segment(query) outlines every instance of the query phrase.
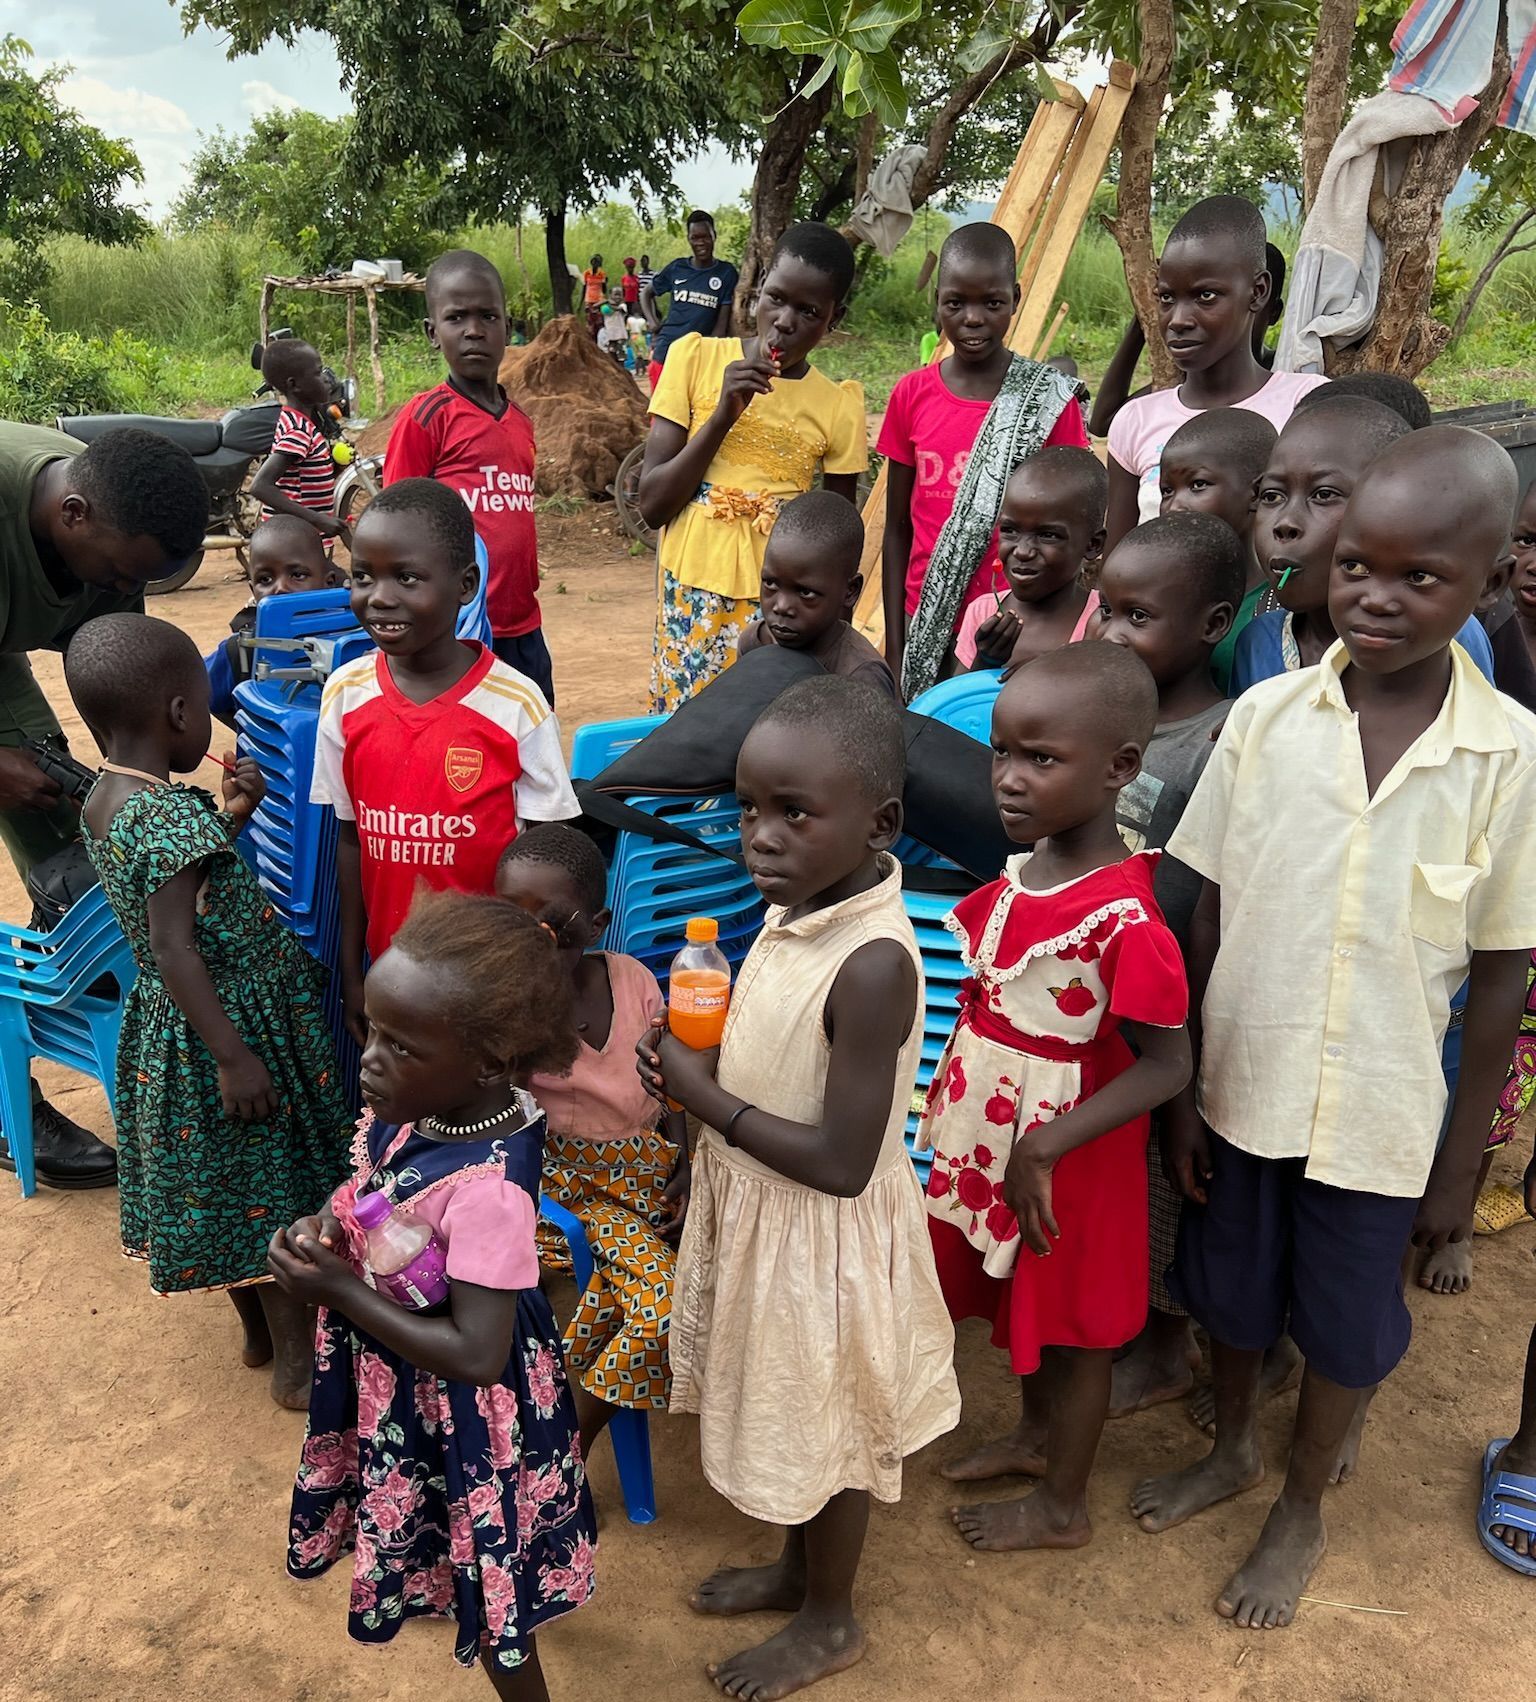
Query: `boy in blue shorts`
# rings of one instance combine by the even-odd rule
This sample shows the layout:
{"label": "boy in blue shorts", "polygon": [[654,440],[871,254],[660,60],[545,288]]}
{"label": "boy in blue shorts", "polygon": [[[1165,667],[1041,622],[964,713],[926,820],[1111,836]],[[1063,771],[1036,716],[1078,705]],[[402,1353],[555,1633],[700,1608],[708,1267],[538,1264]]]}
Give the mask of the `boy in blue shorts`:
{"label": "boy in blue shorts", "polygon": [[[1453,641],[1506,557],[1518,481],[1506,452],[1476,431],[1439,426],[1396,442],[1359,479],[1339,527],[1328,605],[1339,638],[1316,667],[1261,683],[1236,703],[1168,851],[1206,878],[1192,927],[1191,978],[1202,1012],[1198,1108],[1183,1102],[1170,1130],[1170,1156],[1186,1200],[1169,1287],[1211,1335],[1216,1441],[1204,1461],[1138,1485],[1131,1505],[1144,1530],[1161,1531],[1258,1484],[1264,1473],[1255,1424],[1263,1354],[1287,1329],[1307,1360],[1288,1471],[1255,1547],[1216,1599],[1218,1613],[1252,1629],[1288,1625],[1327,1544],[1320,1501],[1363,1400],[1403,1357],[1411,1330],[1399,1271],[1408,1240],[1434,1250],[1461,1231],[1517,1028],[1536,923],[1536,717],[1495,692]],[[1446,1091],[1439,1060],[1453,993],[1470,979],[1460,1078],[1443,1142]]]}

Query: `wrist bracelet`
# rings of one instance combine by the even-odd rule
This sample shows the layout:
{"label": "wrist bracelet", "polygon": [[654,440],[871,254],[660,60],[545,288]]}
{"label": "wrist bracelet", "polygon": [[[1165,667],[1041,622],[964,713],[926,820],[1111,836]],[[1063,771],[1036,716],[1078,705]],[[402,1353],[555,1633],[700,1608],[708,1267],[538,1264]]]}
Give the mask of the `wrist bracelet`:
{"label": "wrist bracelet", "polygon": [[732,1115],[720,1131],[721,1137],[726,1144],[733,1147],[737,1144],[732,1137],[732,1132],[742,1116],[757,1108],[749,1103],[743,1103]]}

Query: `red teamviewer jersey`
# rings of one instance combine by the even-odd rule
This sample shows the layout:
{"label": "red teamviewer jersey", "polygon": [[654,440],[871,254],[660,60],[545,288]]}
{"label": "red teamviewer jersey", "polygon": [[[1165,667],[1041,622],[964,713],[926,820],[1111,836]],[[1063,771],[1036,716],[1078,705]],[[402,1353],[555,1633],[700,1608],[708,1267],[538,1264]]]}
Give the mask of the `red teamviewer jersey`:
{"label": "red teamviewer jersey", "polygon": [[479,656],[469,672],[449,691],[423,705],[406,698],[394,684],[385,656],[375,651],[332,674],[323,693],[310,798],[358,827],[369,955],[377,960],[403,922],[418,886],[490,894],[500,853],[516,836],[521,821],[570,819],[580,813],[561,751],[558,722],[536,685],[479,645]]}
{"label": "red teamviewer jersey", "polygon": [[542,620],[537,598],[539,580],[534,505],[535,439],[528,415],[503,395],[504,409],[498,418],[445,382],[408,402],[396,418],[385,453],[384,481],[387,485],[408,477],[431,477],[448,485],[464,499],[486,551],[489,565],[487,607],[494,636],[517,637],[539,629]]}

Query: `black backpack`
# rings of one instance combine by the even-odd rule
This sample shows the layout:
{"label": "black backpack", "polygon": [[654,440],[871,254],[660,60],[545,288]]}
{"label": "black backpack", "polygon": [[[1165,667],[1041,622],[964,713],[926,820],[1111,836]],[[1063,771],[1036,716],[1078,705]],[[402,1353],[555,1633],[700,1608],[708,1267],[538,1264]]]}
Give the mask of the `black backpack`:
{"label": "black backpack", "polygon": [[[739,854],[705,843],[672,820],[660,819],[624,801],[635,794],[699,798],[733,794],[736,759],[749,730],[765,709],[789,686],[823,671],[815,658],[770,644],[748,653],[591,780],[576,783],[577,796],[588,819],[606,826],[739,859]],[[959,867],[953,870],[907,866],[904,884],[915,889],[964,892],[996,878],[1007,857],[1019,849],[1004,834],[991,790],[991,756],[988,747],[944,724],[903,709],[907,756],[903,827],[905,834]]]}

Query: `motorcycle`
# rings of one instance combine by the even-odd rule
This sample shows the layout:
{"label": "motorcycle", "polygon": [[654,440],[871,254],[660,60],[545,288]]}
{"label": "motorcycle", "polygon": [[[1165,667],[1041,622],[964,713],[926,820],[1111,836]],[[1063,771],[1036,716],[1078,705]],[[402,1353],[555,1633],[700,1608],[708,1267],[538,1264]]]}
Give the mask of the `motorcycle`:
{"label": "motorcycle", "polygon": [[[260,505],[248,493],[249,478],[270,453],[282,402],[262,399],[272,388],[263,382],[253,393],[254,402],[230,410],[215,421],[139,415],[85,415],[56,417],[56,429],[87,443],[113,430],[130,427],[148,430],[179,444],[191,455],[208,491],[209,519],[203,545],[175,575],[145,585],[149,594],[166,594],[184,587],[196,575],[208,550],[232,549],[243,569],[249,564],[245,549],[260,519]],[[350,525],[382,485],[382,455],[357,456],[352,439],[370,422],[353,416],[359,392],[355,378],[341,379],[327,367],[333,430],[339,470],[332,513]],[[252,366],[260,370],[262,349],[259,343],[252,348]],[[273,338],[293,336],[291,329],[273,332]]]}

